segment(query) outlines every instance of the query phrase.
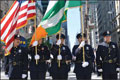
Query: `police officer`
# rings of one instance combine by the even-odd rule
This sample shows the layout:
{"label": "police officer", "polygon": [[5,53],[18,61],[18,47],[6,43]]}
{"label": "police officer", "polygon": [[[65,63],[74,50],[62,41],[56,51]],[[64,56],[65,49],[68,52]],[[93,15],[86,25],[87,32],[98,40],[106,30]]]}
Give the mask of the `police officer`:
{"label": "police officer", "polygon": [[22,36],[18,35],[14,35],[16,36],[13,38],[15,38],[12,49],[11,50],[11,54],[9,56],[9,79],[11,80],[20,79],[18,80],[23,79],[27,77],[28,67],[28,60],[27,49],[24,48],[19,46],[20,44],[20,37]]}
{"label": "police officer", "polygon": [[[56,37],[57,41],[57,43],[53,45],[51,49],[51,53],[53,57],[52,59],[50,71],[51,71],[51,75],[53,79],[54,80],[61,80],[59,79],[63,80],[67,80],[68,76],[68,72],[70,71],[70,64],[72,57],[70,50],[71,49],[67,48],[69,47],[64,44],[65,37],[64,33],[63,35],[62,33],[60,37],[59,33]],[[60,55],[59,53],[60,50]],[[60,66],[59,64],[60,62]]]}
{"label": "police officer", "polygon": [[97,54],[96,52],[96,57],[97,67],[99,72],[102,72],[102,76],[103,80],[111,80],[109,79],[116,80],[117,78],[117,70],[116,72],[117,68],[119,71],[120,64],[119,60],[120,56],[118,50],[117,44],[113,42],[111,42],[111,32],[109,31],[105,31],[103,34],[104,39],[104,43],[103,41],[102,43],[98,45]]}
{"label": "police officer", "polygon": [[4,57],[4,65],[5,75],[8,75],[9,67],[9,56],[8,55]]}
{"label": "police officer", "polygon": [[[76,45],[73,47],[72,54],[77,58],[73,60],[75,60],[75,67],[74,71],[76,74],[76,76],[77,80],[78,80],[82,79],[81,80],[87,79],[85,80],[90,80],[91,79],[92,67],[93,69],[92,65],[93,67],[94,57],[94,53],[92,48],[88,43],[87,45],[86,34],[82,35],[80,32],[79,34],[77,34],[76,38],[78,39],[79,45]],[[84,53],[85,61],[83,61],[83,46],[84,48]]]}
{"label": "police officer", "polygon": [[[29,67],[30,71],[30,76],[31,80],[45,80],[46,72],[48,68],[48,64],[50,63],[49,58],[50,60],[50,52],[48,48],[48,47],[43,44],[43,40],[41,39],[39,40],[34,42],[32,47],[30,49],[30,53],[29,51],[31,58]],[[37,55],[35,51],[35,50],[35,46],[37,46]]]}

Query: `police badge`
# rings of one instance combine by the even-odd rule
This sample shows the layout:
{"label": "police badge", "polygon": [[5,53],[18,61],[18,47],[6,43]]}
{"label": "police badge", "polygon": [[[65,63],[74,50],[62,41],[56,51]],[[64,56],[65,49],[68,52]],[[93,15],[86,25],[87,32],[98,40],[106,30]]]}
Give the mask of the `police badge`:
{"label": "police badge", "polygon": [[86,47],[86,50],[89,50],[89,47]]}
{"label": "police badge", "polygon": [[115,45],[112,45],[113,48],[115,48]]}
{"label": "police badge", "polygon": [[64,50],[65,50],[65,47],[61,48]]}
{"label": "police badge", "polygon": [[21,53],[21,49],[20,48],[18,52]]}

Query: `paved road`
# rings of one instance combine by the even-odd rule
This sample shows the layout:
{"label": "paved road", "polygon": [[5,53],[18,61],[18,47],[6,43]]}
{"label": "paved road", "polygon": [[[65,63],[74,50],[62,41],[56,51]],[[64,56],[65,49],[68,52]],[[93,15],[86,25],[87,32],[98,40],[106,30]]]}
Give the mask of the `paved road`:
{"label": "paved road", "polygon": [[[74,73],[73,72],[73,68],[71,68],[71,71],[69,73],[68,80],[76,80],[76,77]],[[4,75],[4,72],[1,72],[1,79],[8,79],[8,76]],[[92,74],[92,79],[103,79],[101,77],[97,77],[97,75],[96,74]],[[49,77],[49,73],[47,71],[46,78],[47,80],[51,80],[52,79],[50,75]],[[28,73],[28,79],[30,79],[30,78],[29,74],[31,73]]]}

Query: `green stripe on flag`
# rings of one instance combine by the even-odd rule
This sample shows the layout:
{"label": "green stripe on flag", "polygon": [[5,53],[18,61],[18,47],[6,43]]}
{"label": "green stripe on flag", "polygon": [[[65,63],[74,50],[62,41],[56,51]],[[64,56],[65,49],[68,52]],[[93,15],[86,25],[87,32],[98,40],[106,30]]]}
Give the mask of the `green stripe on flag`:
{"label": "green stripe on flag", "polygon": [[65,7],[65,1],[58,1],[60,0],[56,1],[51,1],[53,0],[49,1],[49,6],[48,4],[47,10],[40,24],[46,31],[48,34],[48,36],[55,34],[60,30],[61,24],[63,20]]}
{"label": "green stripe on flag", "polygon": [[51,28],[47,28],[46,31],[48,33],[48,37],[49,36],[56,33],[60,30],[61,24],[63,20],[63,18],[61,18],[58,24],[54,26]]}
{"label": "green stripe on flag", "polygon": [[66,1],[65,8],[77,7],[82,5],[82,1],[75,1],[71,0],[73,1],[70,0],[68,1]]}
{"label": "green stripe on flag", "polygon": [[65,6],[65,2],[63,1],[59,1],[54,5],[55,6],[51,8],[48,13],[46,13],[42,20],[43,21],[52,17],[57,13],[59,12],[59,10]]}

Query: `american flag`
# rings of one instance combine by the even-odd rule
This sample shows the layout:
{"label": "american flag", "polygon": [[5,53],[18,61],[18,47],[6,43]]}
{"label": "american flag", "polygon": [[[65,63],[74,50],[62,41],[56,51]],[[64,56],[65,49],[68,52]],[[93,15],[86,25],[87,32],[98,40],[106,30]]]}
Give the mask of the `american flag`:
{"label": "american flag", "polygon": [[36,12],[35,1],[33,0],[15,0],[13,4],[6,15],[4,16],[0,23],[0,27],[1,25],[0,30],[1,34],[0,35],[2,41],[6,44],[6,48],[5,48],[7,52],[8,53],[4,55],[8,55],[9,54],[11,49],[13,46],[14,36],[16,32],[16,30],[21,28],[25,26],[27,23],[28,19],[34,18],[36,16]]}

